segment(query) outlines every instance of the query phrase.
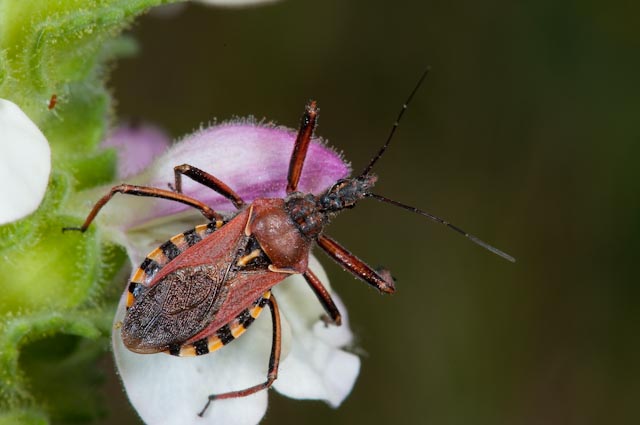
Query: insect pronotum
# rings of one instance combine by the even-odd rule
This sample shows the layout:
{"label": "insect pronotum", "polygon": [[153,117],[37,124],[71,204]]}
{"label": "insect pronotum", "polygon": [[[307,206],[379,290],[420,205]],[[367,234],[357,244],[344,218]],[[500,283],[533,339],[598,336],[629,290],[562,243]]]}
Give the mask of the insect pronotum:
{"label": "insect pronotum", "polygon": [[[389,273],[376,271],[323,232],[331,219],[344,209],[352,207],[363,198],[371,198],[412,211],[445,225],[486,249],[510,261],[515,259],[454,225],[425,211],[374,194],[371,190],[377,178],[371,171],[388,147],[406,108],[428,73],[428,68],[422,75],[402,107],[384,145],[359,175],[337,181],[321,195],[301,193],[297,190],[307,151],[315,126],[318,113],[315,101],[308,102],[304,112],[289,165],[285,198],[257,198],[249,205],[229,186],[205,171],[186,164],[175,166],[173,190],[123,184],[115,186],[95,204],[81,227],[72,227],[63,229],[85,231],[105,204],[117,193],[166,199],[182,203],[199,210],[209,222],[175,236],[151,252],[135,272],[127,288],[126,313],[121,329],[122,340],[128,349],[140,353],[164,352],[176,356],[203,355],[218,349],[240,336],[267,305],[270,309],[273,327],[273,338],[267,376],[264,382],[245,389],[210,395],[199,415],[203,415],[213,400],[246,396],[270,387],[277,378],[281,343],[280,317],[277,302],[271,288],[291,274],[302,274],[326,312],[325,322],[335,325],[341,325],[341,315],[330,294],[308,266],[308,256],[314,242],[344,269],[383,293],[394,293],[395,285]],[[228,198],[238,211],[230,218],[225,218],[202,202],[182,193],[182,176],[186,176]]]}

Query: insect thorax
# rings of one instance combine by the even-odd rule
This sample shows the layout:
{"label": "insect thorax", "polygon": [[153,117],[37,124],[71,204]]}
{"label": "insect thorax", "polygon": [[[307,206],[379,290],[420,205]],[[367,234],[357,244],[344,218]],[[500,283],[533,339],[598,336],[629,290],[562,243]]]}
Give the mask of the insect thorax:
{"label": "insect thorax", "polygon": [[313,194],[305,194],[297,192],[288,196],[285,203],[285,209],[295,224],[302,235],[309,239],[315,238],[322,230],[324,226],[328,223],[329,217],[319,209],[318,200]]}
{"label": "insect thorax", "polygon": [[368,174],[360,177],[339,180],[324,193],[318,196],[296,192],[289,195],[285,201],[285,208],[288,213],[302,234],[309,238],[314,238],[320,234],[325,225],[336,215],[343,210],[354,207],[358,201],[364,198],[377,179],[376,175]]}

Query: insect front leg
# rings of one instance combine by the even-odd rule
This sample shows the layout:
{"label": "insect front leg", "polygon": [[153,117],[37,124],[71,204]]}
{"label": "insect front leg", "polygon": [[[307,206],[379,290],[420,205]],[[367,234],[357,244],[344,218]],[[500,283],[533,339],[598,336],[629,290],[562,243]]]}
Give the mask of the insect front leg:
{"label": "insect front leg", "polygon": [[318,112],[315,101],[310,101],[306,107],[301,122],[290,161],[288,173],[288,181],[286,190],[287,194],[291,193],[296,191],[300,178],[307,152],[313,133],[316,123],[317,114]]}
{"label": "insect front leg", "polygon": [[322,319],[325,323],[340,326],[342,322],[341,315],[330,294],[319,279],[311,270],[307,270],[303,275],[303,276],[313,291],[325,310],[327,314],[322,316]]}
{"label": "insect front leg", "polygon": [[241,390],[218,394],[210,395],[207,402],[202,410],[197,415],[202,417],[213,400],[216,400],[243,397],[250,395],[262,390],[269,388],[277,378],[281,349],[281,325],[279,309],[275,298],[272,293],[267,302],[270,308],[273,327],[272,346],[269,362],[269,366],[266,381],[260,384]]}
{"label": "insect front leg", "polygon": [[78,227],[64,227],[62,231],[75,230],[83,232],[86,231],[104,205],[117,193],[147,197],[153,197],[171,200],[182,203],[197,209],[208,219],[222,225],[223,221],[222,216],[205,204],[193,198],[182,194],[156,188],[141,186],[137,186],[125,184],[115,186],[94,205],[82,226]]}
{"label": "insect front leg", "polygon": [[332,258],[342,267],[360,279],[371,285],[383,293],[391,293],[395,292],[395,286],[390,273],[386,273],[382,276],[363,261],[351,253],[334,240],[324,235],[320,235],[317,240],[318,245]]}
{"label": "insect front leg", "polygon": [[246,204],[244,200],[226,184],[214,176],[200,169],[188,164],[185,164],[174,167],[175,183],[173,190],[178,193],[182,193],[182,174],[201,184],[215,191],[231,201],[236,208],[239,209]]}

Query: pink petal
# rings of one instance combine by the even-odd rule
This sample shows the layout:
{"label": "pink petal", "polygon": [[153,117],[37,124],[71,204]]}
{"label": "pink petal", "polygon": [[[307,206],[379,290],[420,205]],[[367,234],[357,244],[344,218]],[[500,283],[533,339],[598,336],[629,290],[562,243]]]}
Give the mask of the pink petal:
{"label": "pink petal", "polygon": [[[297,131],[244,120],[222,124],[201,130],[185,138],[156,160],[146,172],[134,179],[134,183],[166,189],[174,182],[173,167],[186,163],[208,172],[227,184],[247,202],[259,197],[284,197],[289,163]],[[314,138],[309,147],[298,190],[302,192],[321,193],[336,181],[349,175],[350,167],[335,150],[329,147],[320,138]],[[207,204],[218,211],[233,211],[234,207],[229,201],[212,190],[183,177],[183,192]],[[190,208],[175,202],[158,200],[146,211],[140,211],[129,227],[157,218],[175,214]]]}
{"label": "pink petal", "polygon": [[149,124],[126,124],[118,127],[111,131],[106,139],[102,142],[101,146],[105,148],[116,148],[118,155],[118,165],[117,174],[119,179],[126,178],[140,172],[152,163],[153,159],[168,149],[171,141],[169,135],[159,128]]}

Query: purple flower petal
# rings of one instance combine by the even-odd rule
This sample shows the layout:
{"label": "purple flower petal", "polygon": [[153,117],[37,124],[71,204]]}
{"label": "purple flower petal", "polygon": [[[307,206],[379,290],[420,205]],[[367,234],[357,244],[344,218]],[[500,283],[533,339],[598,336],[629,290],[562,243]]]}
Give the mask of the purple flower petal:
{"label": "purple flower petal", "polygon": [[107,137],[100,145],[105,148],[116,148],[118,155],[118,165],[117,174],[120,179],[126,178],[140,172],[152,163],[153,159],[168,149],[171,141],[169,135],[159,128],[149,124],[131,125],[133,124],[126,124],[112,130]]}
{"label": "purple flower petal", "polygon": [[[226,183],[247,202],[259,197],[284,197],[289,163],[297,131],[248,121],[239,121],[219,125],[201,130],[183,139],[163,155],[156,159],[147,171],[132,180],[137,184],[166,189],[174,180],[173,167],[186,163],[206,171]],[[298,188],[302,192],[321,193],[336,181],[349,175],[350,167],[337,152],[330,148],[320,138],[314,138],[309,148]],[[209,188],[184,178],[182,192],[208,204],[217,211],[231,211],[235,209],[229,201]],[[157,200],[148,210],[139,212],[134,221],[124,227],[129,227],[143,223],[152,219],[175,214],[190,208],[175,202]]]}

